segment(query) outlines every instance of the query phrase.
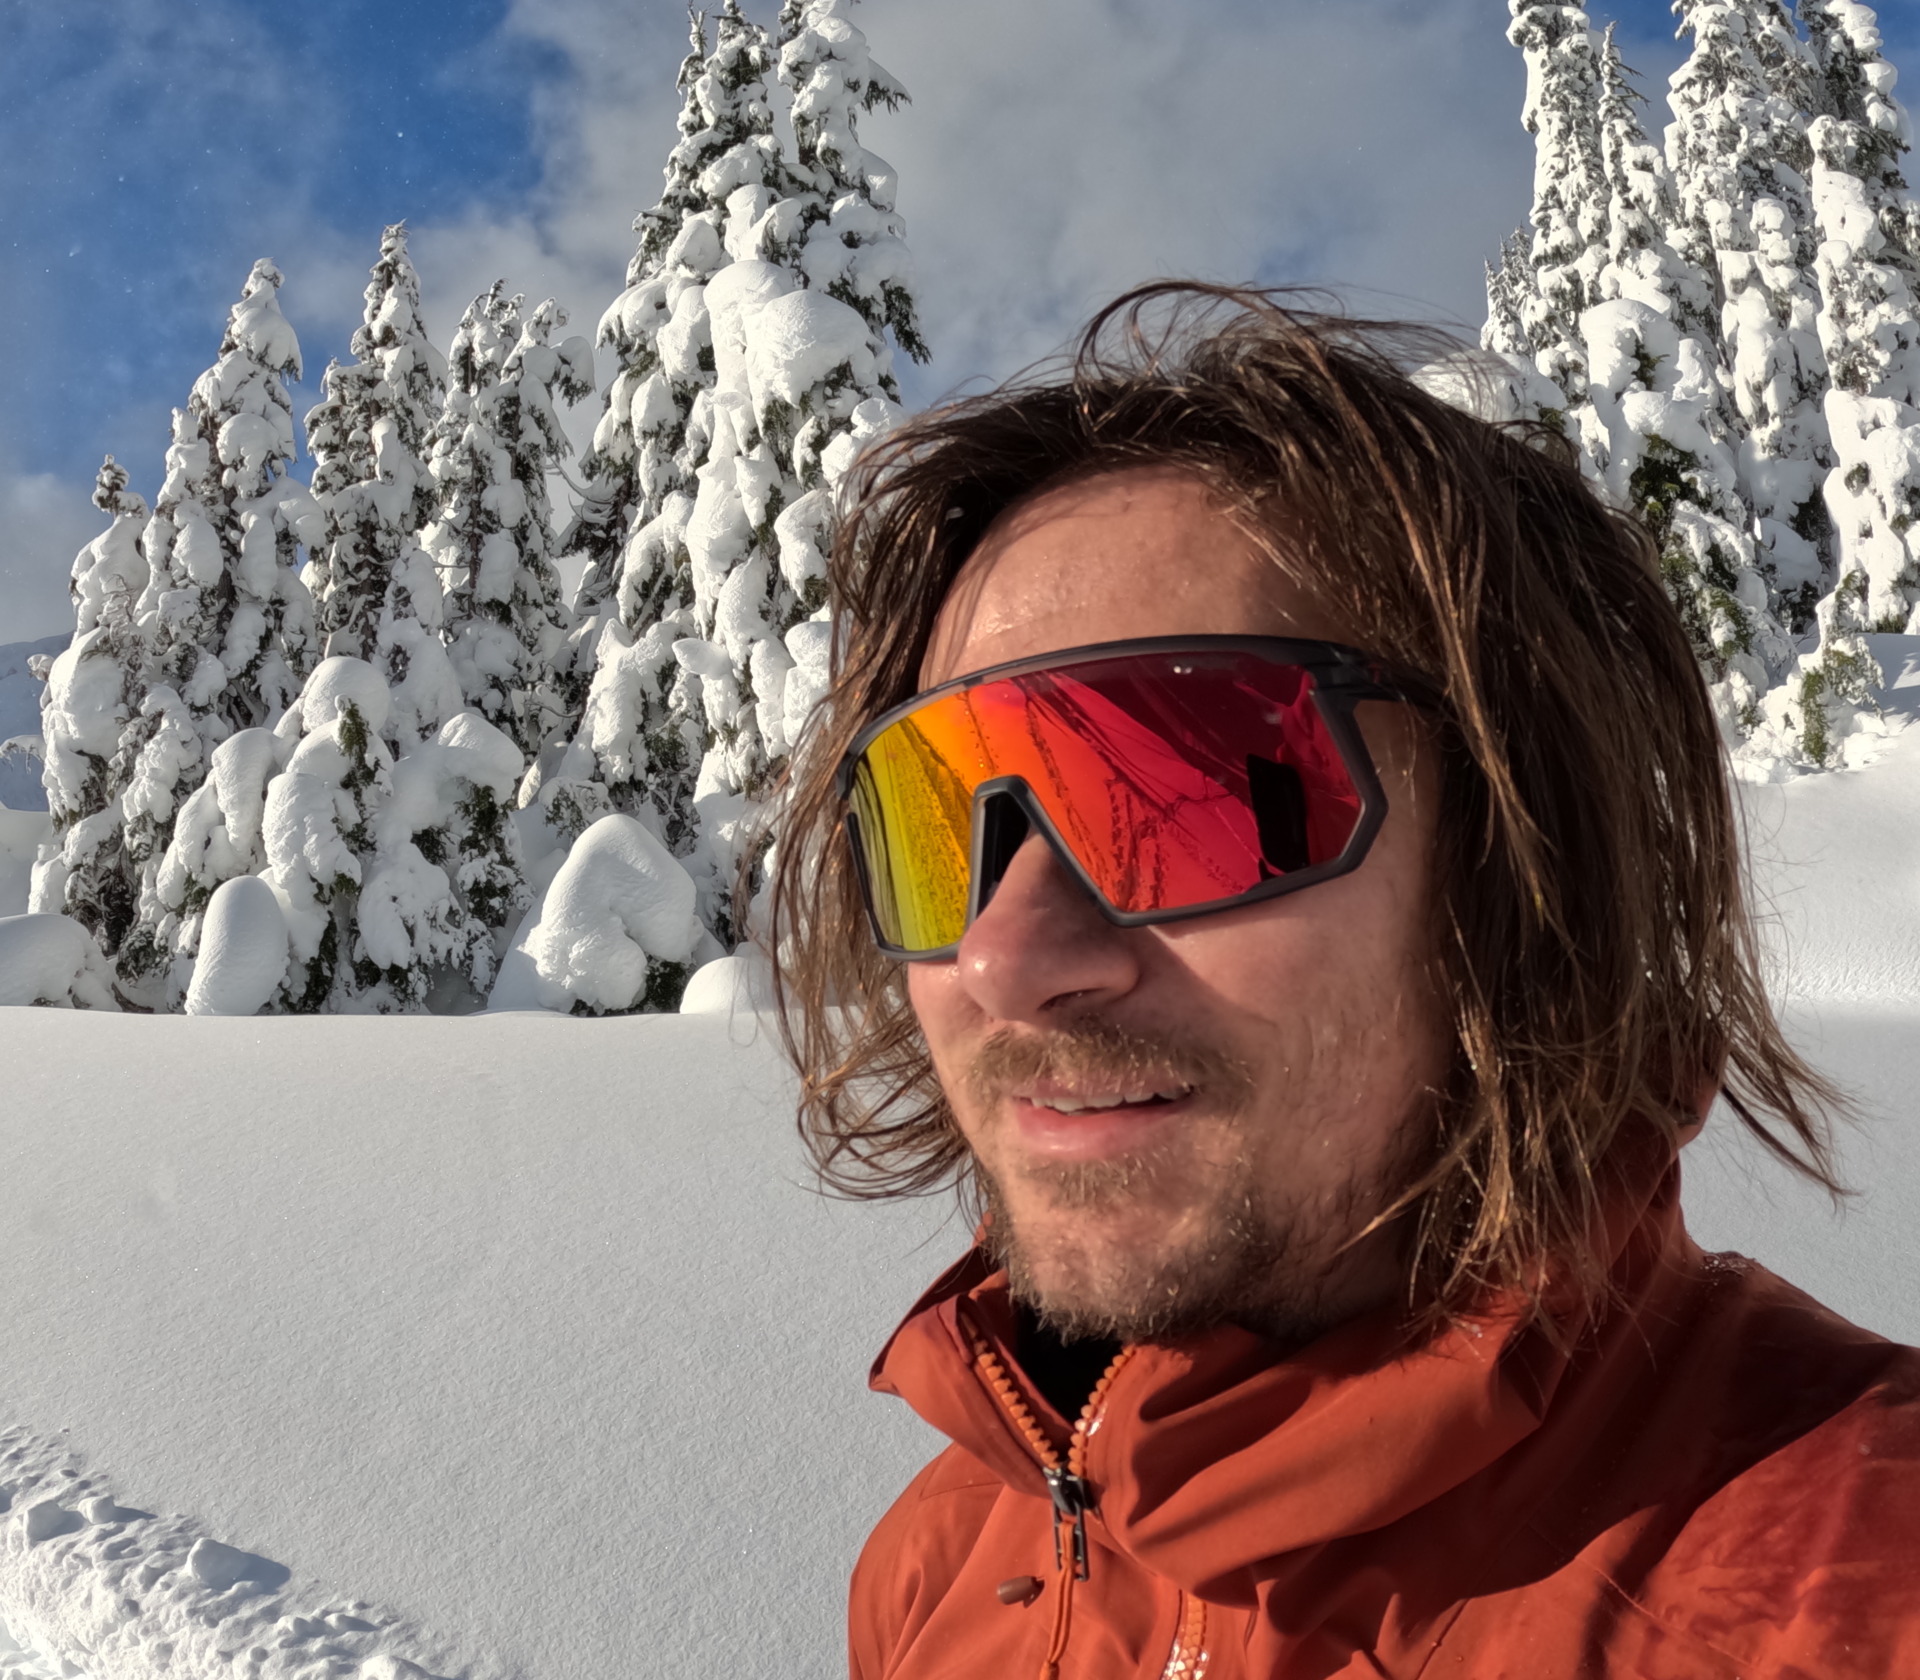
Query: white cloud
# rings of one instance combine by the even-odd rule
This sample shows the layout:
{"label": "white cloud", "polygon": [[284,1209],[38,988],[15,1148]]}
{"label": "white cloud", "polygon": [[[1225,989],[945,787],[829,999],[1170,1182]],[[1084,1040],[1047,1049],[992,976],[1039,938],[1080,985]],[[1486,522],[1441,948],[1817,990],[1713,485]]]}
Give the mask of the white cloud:
{"label": "white cloud", "polygon": [[[1485,0],[1229,0],[1208,7],[1148,6],[1140,0],[872,0],[859,15],[875,53],[913,92],[912,106],[868,119],[862,137],[897,166],[934,365],[909,379],[909,394],[927,400],[971,377],[999,378],[1057,347],[1095,307],[1127,286],[1158,275],[1344,284],[1358,308],[1477,322],[1482,310],[1482,261],[1526,214],[1532,156],[1518,122],[1522,69]],[[666,5],[637,19],[629,0],[517,0],[506,27],[564,53],[573,73],[544,93],[538,112],[546,182],[529,203],[422,227],[416,243],[435,329],[445,335],[467,299],[499,275],[534,297],[554,293],[586,332],[620,287],[635,213],[654,201],[673,130],[682,27]]]}

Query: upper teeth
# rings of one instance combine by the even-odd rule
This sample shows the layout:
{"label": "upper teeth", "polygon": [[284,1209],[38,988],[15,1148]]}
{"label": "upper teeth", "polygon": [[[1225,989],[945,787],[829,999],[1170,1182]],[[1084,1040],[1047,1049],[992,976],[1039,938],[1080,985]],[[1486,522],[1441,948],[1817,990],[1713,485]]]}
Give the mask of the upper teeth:
{"label": "upper teeth", "polygon": [[1043,1097],[1035,1095],[1031,1100],[1037,1105],[1068,1114],[1111,1109],[1158,1100],[1176,1100],[1190,1094],[1191,1087],[1176,1084],[1162,1089],[1139,1092],[1098,1093],[1081,1098],[1058,1096]]}

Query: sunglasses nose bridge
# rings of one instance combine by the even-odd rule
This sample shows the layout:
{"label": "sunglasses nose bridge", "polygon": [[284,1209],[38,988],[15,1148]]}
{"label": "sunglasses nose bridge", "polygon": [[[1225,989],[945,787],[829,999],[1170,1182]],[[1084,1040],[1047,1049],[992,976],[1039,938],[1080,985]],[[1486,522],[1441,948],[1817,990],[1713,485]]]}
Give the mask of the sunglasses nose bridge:
{"label": "sunglasses nose bridge", "polygon": [[969,910],[969,922],[987,907],[1018,851],[1035,828],[1025,802],[1031,795],[1024,785],[1009,781],[983,791],[976,798],[973,818],[972,901]]}

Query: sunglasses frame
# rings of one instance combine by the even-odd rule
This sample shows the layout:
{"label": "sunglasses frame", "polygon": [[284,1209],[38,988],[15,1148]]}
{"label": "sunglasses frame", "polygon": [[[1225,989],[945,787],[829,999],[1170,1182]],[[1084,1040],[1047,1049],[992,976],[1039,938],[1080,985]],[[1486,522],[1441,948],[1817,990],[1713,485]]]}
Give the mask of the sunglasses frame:
{"label": "sunglasses frame", "polygon": [[1365,858],[1385,818],[1388,801],[1352,712],[1357,702],[1376,698],[1437,710],[1439,699],[1429,684],[1349,645],[1331,641],[1259,636],[1201,635],[1112,641],[1069,648],[987,667],[922,692],[877,717],[859,733],[836,771],[836,791],[870,929],[880,951],[904,962],[944,960],[956,955],[960,940],[931,950],[906,950],[889,942],[880,930],[851,794],[861,757],[880,735],[921,708],[951,694],[1026,674],[1138,655],[1236,652],[1254,654],[1270,663],[1304,669],[1313,679],[1311,698],[1360,797],[1362,811],[1339,857],[1267,880],[1231,896],[1171,909],[1128,912],[1112,906],[1052,823],[1025,778],[1005,775],[983,782],[974,790],[970,839],[968,903],[963,930],[971,927],[992,894],[982,892],[987,825],[980,818],[985,803],[1008,795],[1109,922],[1125,929],[1171,923],[1283,896],[1355,871]]}

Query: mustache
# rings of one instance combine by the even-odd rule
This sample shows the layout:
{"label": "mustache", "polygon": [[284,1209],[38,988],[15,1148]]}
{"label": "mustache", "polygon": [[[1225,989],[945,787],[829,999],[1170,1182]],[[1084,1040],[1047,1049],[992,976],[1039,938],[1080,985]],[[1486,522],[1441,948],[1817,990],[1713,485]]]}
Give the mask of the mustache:
{"label": "mustache", "polygon": [[983,1040],[971,1059],[965,1077],[971,1095],[984,1108],[1020,1086],[1048,1079],[1087,1088],[1122,1089],[1176,1083],[1207,1092],[1211,1107],[1236,1113],[1250,1102],[1254,1085],[1252,1072],[1243,1062],[1191,1033],[1158,1033],[1123,1027],[1097,1017],[1043,1033],[1004,1027]]}

